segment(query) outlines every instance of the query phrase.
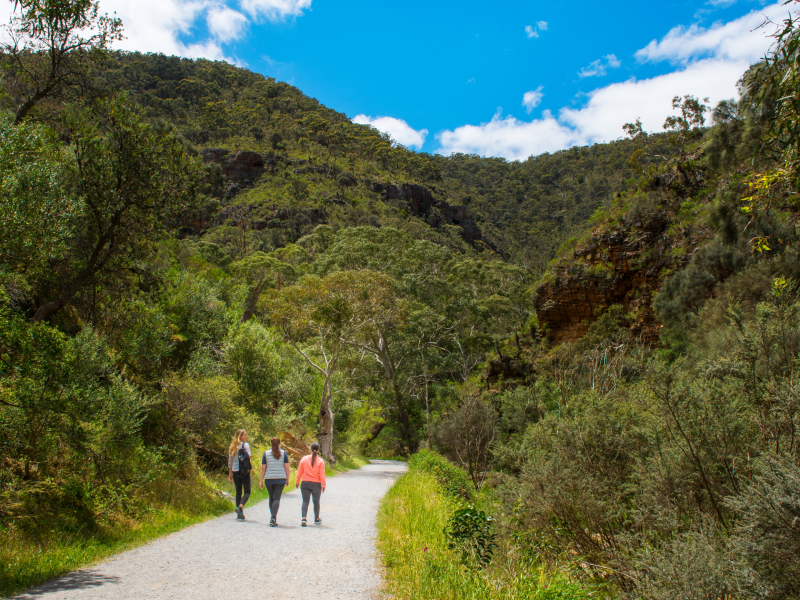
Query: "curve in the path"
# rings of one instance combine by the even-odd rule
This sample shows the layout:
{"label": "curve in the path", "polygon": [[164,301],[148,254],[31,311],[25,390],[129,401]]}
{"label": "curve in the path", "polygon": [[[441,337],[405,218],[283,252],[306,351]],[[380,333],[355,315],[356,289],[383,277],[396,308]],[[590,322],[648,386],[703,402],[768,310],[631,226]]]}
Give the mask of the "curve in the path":
{"label": "curve in the path", "polygon": [[283,496],[278,519],[279,528],[269,528],[267,502],[262,502],[246,510],[247,521],[236,521],[233,513],[193,526],[112,558],[93,567],[74,572],[16,597],[20,600],[214,600],[283,599],[356,600],[377,598],[381,584],[375,547],[377,512],[380,500],[395,480],[405,469],[404,463],[389,461],[372,461],[368,466],[331,478],[322,499],[322,526],[300,528],[300,494],[295,491]]}

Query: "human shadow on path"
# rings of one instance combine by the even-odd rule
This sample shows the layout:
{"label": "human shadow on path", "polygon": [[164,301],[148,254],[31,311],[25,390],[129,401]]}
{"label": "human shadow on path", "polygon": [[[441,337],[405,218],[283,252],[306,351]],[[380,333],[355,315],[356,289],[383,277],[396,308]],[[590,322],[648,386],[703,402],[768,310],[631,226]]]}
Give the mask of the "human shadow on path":
{"label": "human shadow on path", "polygon": [[105,575],[95,570],[80,570],[63,576],[28,591],[22,595],[14,597],[15,600],[28,600],[36,598],[49,593],[97,587],[116,584],[120,582],[120,577]]}

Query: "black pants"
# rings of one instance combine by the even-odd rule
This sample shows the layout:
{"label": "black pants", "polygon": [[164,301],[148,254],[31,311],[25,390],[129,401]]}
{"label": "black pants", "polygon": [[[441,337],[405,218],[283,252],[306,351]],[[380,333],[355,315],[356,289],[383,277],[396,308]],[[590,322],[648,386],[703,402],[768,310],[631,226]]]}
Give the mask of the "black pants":
{"label": "black pants", "polygon": [[236,497],[235,502],[237,508],[246,504],[251,494],[251,480],[250,473],[244,474],[237,471],[233,472],[233,476],[236,492]]}
{"label": "black pants", "polygon": [[306,518],[310,499],[313,498],[313,501],[315,520],[319,520],[320,506],[320,500],[322,489],[321,482],[309,482],[303,481],[301,484],[302,506],[301,512],[302,518]]}
{"label": "black pants", "polygon": [[280,503],[282,492],[286,484],[286,479],[266,479],[265,482],[269,498],[269,505],[271,517],[275,519],[277,515]]}

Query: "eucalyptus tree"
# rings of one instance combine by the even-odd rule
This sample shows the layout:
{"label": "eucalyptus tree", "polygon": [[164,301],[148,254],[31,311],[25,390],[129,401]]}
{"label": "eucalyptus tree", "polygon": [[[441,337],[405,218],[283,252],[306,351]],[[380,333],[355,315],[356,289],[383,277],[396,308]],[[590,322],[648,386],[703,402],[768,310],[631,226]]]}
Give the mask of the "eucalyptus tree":
{"label": "eucalyptus tree", "polygon": [[274,256],[260,251],[256,251],[231,265],[231,270],[238,278],[246,282],[248,289],[242,320],[247,322],[257,311],[259,298],[268,288],[279,288],[286,284],[294,281],[297,277],[296,269],[292,264],[285,262]]}
{"label": "eucalyptus tree", "polygon": [[199,163],[189,156],[185,144],[168,130],[147,124],[132,107],[123,101],[101,101],[91,109],[76,111],[67,119],[73,157],[70,178],[70,192],[80,199],[83,207],[65,255],[52,257],[50,282],[39,293],[34,320],[45,320],[74,300],[79,293],[109,278],[119,280],[130,272],[138,259],[147,255],[157,239],[164,235],[170,222],[196,195]]}
{"label": "eucalyptus tree", "polygon": [[49,258],[53,255],[62,255],[71,237],[82,205],[79,198],[70,193],[65,183],[69,157],[51,133],[42,125],[26,123],[16,126],[8,119],[0,119],[0,212],[3,216],[3,225],[0,229],[0,271],[12,272],[24,278],[26,285],[33,285],[49,271]]}
{"label": "eucalyptus tree", "polygon": [[21,122],[36,104],[49,97],[60,97],[68,88],[87,85],[91,70],[106,49],[115,41],[122,38],[122,23],[120,19],[101,13],[98,0],[13,0],[14,8],[10,22],[6,27],[7,39],[0,47],[0,52],[3,56],[4,82],[15,104],[15,123]]}
{"label": "eucalyptus tree", "polygon": [[282,288],[264,296],[262,307],[267,313],[271,322],[282,330],[286,340],[323,379],[319,418],[319,441],[323,455],[334,461],[333,447],[334,425],[334,377],[340,369],[345,354],[349,349],[345,342],[356,325],[356,317],[350,303],[350,290],[336,280],[309,275],[300,279],[296,284]]}

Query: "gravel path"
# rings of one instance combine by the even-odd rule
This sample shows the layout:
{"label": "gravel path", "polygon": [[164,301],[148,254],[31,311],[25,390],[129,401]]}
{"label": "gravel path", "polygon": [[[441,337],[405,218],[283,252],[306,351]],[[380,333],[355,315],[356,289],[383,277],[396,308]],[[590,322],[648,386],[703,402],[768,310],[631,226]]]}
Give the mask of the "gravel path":
{"label": "gravel path", "polygon": [[[286,599],[353,600],[378,598],[381,584],[375,547],[377,509],[380,500],[395,480],[405,469],[404,462],[374,461],[367,466],[329,479],[327,491],[322,495],[321,526],[299,527],[300,495],[296,490],[283,496],[278,517],[279,528],[269,528],[267,501],[246,508],[247,521],[237,522],[233,513],[193,526],[112,558],[91,568],[74,572],[17,597],[21,600],[42,599],[95,600],[211,600]],[[310,505],[308,514],[313,522],[313,509]]]}

